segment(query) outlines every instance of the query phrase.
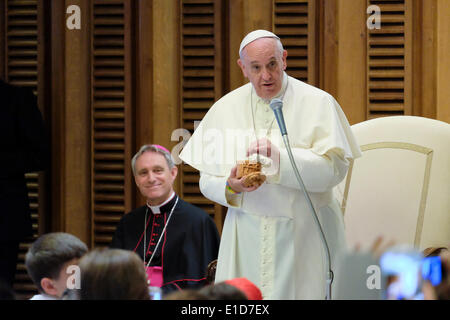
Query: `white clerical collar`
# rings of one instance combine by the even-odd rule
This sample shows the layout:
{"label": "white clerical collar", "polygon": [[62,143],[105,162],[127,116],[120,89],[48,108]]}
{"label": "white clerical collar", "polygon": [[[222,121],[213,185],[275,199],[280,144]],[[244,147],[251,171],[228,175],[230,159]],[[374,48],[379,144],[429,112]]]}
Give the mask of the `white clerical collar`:
{"label": "white clerical collar", "polygon": [[171,195],[170,195],[168,199],[161,204],[156,206],[151,206],[147,201],[147,206],[150,208],[154,215],[155,214],[159,214],[161,213],[160,208],[169,202],[174,198],[175,194],[174,190]]}
{"label": "white clerical collar", "polygon": [[287,88],[288,80],[288,75],[283,70],[283,79],[282,86],[280,90],[275,96],[270,99],[266,99],[259,97],[256,93],[256,91],[252,84],[252,91],[253,89],[257,97],[258,102],[262,101],[264,103],[269,104],[271,100],[275,98],[279,98],[284,97],[285,92]]}

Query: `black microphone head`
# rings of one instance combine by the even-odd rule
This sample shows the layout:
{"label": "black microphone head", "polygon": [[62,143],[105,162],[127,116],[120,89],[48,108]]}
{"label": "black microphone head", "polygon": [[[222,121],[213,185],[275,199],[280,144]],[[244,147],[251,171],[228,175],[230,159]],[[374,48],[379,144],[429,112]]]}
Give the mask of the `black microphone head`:
{"label": "black microphone head", "polygon": [[270,108],[273,110],[281,109],[283,107],[283,103],[281,99],[275,98],[270,101]]}

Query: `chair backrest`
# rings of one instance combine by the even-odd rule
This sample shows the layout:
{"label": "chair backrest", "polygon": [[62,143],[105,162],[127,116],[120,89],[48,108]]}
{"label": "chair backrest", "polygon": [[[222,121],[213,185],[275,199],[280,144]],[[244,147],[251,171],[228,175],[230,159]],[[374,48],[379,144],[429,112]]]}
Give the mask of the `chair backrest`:
{"label": "chair backrest", "polygon": [[389,240],[412,245],[419,249],[436,246],[448,246],[450,242],[450,124],[428,118],[408,116],[393,116],[364,121],[351,127],[364,155],[353,162],[343,182],[335,188],[337,198],[340,202],[344,216],[347,240],[350,248],[358,244],[368,247],[380,234]]}

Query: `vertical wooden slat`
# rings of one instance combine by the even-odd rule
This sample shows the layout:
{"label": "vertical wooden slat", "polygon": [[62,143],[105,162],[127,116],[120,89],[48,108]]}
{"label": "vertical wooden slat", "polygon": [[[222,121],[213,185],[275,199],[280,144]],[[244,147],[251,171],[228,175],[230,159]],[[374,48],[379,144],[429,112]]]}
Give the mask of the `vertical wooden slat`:
{"label": "vertical wooden slat", "polygon": [[153,22],[152,17],[153,5],[151,1],[138,1],[137,6],[138,22],[136,39],[137,37],[136,50],[137,57],[136,68],[136,149],[143,145],[153,141],[153,128],[148,124],[152,120],[153,102],[153,53]]}
{"label": "vertical wooden slat", "polygon": [[69,0],[65,2],[66,8],[71,4],[80,7],[81,28],[72,30],[65,27],[64,39],[65,43],[64,53],[65,57],[64,66],[64,85],[65,99],[62,107],[64,111],[62,118],[64,122],[65,131],[59,134],[63,139],[64,167],[64,172],[60,179],[65,191],[61,196],[65,197],[63,210],[57,213],[61,215],[59,230],[67,232],[76,236],[83,241],[89,244],[91,240],[88,220],[90,216],[90,136],[91,132],[89,127],[90,115],[90,61],[88,53],[90,48],[90,27],[88,22],[90,15],[90,0]]}
{"label": "vertical wooden slat", "polygon": [[447,79],[450,72],[450,60],[449,56],[450,48],[450,9],[447,1],[439,0],[437,2],[437,46],[438,48],[436,57],[437,65],[437,102],[436,119],[450,123],[450,81]]}
{"label": "vertical wooden slat", "polygon": [[5,29],[5,20],[6,4],[6,0],[0,0],[0,52],[0,77],[1,79],[5,79]]}
{"label": "vertical wooden slat", "polygon": [[[214,5],[214,27],[215,41],[214,70],[215,78],[214,80],[215,98],[216,101],[221,98],[225,91],[224,90],[225,76],[224,59],[223,54],[226,48],[225,48],[222,36],[223,32],[223,14],[216,14],[224,11],[223,2],[215,0]],[[216,204],[214,206],[214,216],[213,216],[216,226],[221,234],[226,213],[226,208]]]}
{"label": "vertical wooden slat", "polygon": [[308,1],[308,49],[307,53],[308,63],[308,83],[314,86],[319,86],[319,70],[318,66],[319,48],[319,10],[317,1]]}
{"label": "vertical wooden slat", "polygon": [[[50,44],[49,36],[50,28],[50,1],[46,0],[42,0],[38,2],[38,43],[39,47],[38,62],[38,105],[47,128],[49,128],[51,119],[51,109],[49,105],[50,99],[50,89],[48,71],[51,65],[49,44]],[[39,198],[39,209],[42,214],[39,215],[38,232],[39,235],[49,231],[51,218],[50,211],[51,207],[49,201],[51,192],[50,191],[50,185],[49,181],[50,173],[48,170],[47,172],[41,172],[38,177],[38,183],[40,187]],[[50,143],[50,136],[47,136],[47,142]],[[50,155],[47,159],[51,159]]]}
{"label": "vertical wooden slat", "polygon": [[413,71],[413,54],[412,50],[413,46],[413,0],[405,0],[405,9],[404,16],[405,32],[404,36],[405,40],[405,44],[404,45],[405,49],[404,58],[405,64],[404,97],[404,115],[412,115],[413,107],[413,93],[412,89]]}
{"label": "vertical wooden slat", "polygon": [[132,202],[130,163],[132,144],[130,138],[132,108],[131,87],[131,40],[130,40],[132,12],[129,0],[120,1],[116,0],[102,1],[92,1],[92,55],[91,59],[92,85],[92,111],[91,115],[92,131],[91,141],[92,149],[91,177],[92,217],[91,225],[92,241],[92,247],[109,245],[117,223],[123,214],[131,210]]}
{"label": "vertical wooden slat", "polygon": [[133,111],[135,108],[135,92],[133,88],[135,84],[133,80],[135,72],[133,57],[134,49],[134,44],[133,40],[135,36],[133,32],[134,28],[133,19],[134,21],[134,1],[130,0],[125,0],[125,33],[124,37],[125,47],[125,96],[125,108],[124,112],[125,116],[124,122],[125,126],[125,146],[124,151],[125,155],[125,168],[124,177],[125,175],[124,186],[126,191],[124,201],[125,211],[128,212],[132,210],[134,206],[134,188],[133,177],[131,167],[131,158],[134,153],[135,147],[134,131],[133,126],[134,122],[133,115]]}
{"label": "vertical wooden slat", "polygon": [[323,0],[322,4],[323,12],[323,44],[320,49],[320,78],[319,82],[322,89],[334,96],[337,96],[338,86],[338,82],[337,78],[338,70],[337,64],[338,56],[338,0]]}
{"label": "vertical wooden slat", "polygon": [[367,119],[381,116],[392,115],[408,115],[412,113],[412,105],[411,101],[412,89],[412,6],[410,0],[394,1],[367,0],[367,5],[376,5],[380,7],[381,11],[381,29],[368,29],[367,46]]}
{"label": "vertical wooden slat", "polygon": [[[149,96],[148,104],[139,106],[138,114],[148,114],[146,118],[138,120],[142,127],[148,127],[144,136],[138,131],[139,139],[142,143],[138,145],[137,149],[143,144],[153,143],[163,145],[171,151],[176,143],[172,141],[172,133],[180,127],[180,101],[181,72],[180,65],[181,61],[180,48],[181,35],[180,1],[155,0],[145,9],[152,11],[146,14],[150,20],[144,23],[148,28],[142,30],[143,34],[151,30],[156,30],[149,38],[150,43],[144,45],[150,50],[140,53],[143,57],[148,57],[151,65],[144,65],[148,73],[145,80],[149,88],[145,95]],[[179,174],[173,185],[175,192],[180,193],[181,175]],[[137,191],[138,197],[137,206],[144,205],[145,199]],[[161,26],[164,26],[164,32],[159,32]]]}
{"label": "vertical wooden slat", "polygon": [[214,80],[215,100],[219,100],[224,92],[224,74],[226,71],[224,67],[223,58],[223,54],[225,50],[225,46],[223,44],[223,36],[222,38],[223,31],[222,18],[223,20],[222,14],[216,14],[223,12],[224,8],[223,9],[222,1],[214,1],[214,36],[215,36],[214,73],[215,75]]}
{"label": "vertical wooden slat", "polygon": [[226,52],[226,60],[228,64],[228,68],[225,79],[227,86],[227,92],[243,85],[249,81],[243,75],[237,63],[239,47],[242,40],[249,32],[259,29],[263,29],[273,31],[273,9],[274,5],[273,0],[231,0],[224,1],[226,14],[221,16],[226,16],[226,36],[225,42],[227,46],[224,52]]}
{"label": "vertical wooden slat", "polygon": [[339,44],[338,54],[336,58],[337,75],[333,75],[327,70],[327,76],[336,78],[336,90],[334,96],[342,108],[350,124],[357,123],[366,120],[366,103],[367,99],[366,94],[367,89],[366,80],[366,73],[367,69],[366,64],[366,48],[367,42],[366,38],[367,30],[366,21],[367,17],[366,10],[366,0],[343,0],[338,2],[337,13],[338,20],[337,25]]}
{"label": "vertical wooden slat", "polygon": [[[314,4],[309,4],[308,0],[298,1],[275,0],[274,5],[274,28],[273,32],[279,36],[283,44],[284,48],[288,51],[287,64],[287,73],[293,77],[306,82],[314,81],[313,85],[317,81],[316,77],[315,70],[310,70],[314,65],[309,60],[310,55],[315,56],[313,44],[316,38],[315,31],[315,26],[308,23],[315,23],[316,19],[315,15],[316,13]],[[310,9],[315,12],[309,12]]]}
{"label": "vertical wooden slat", "polygon": [[243,4],[244,0],[230,0],[225,3],[227,3],[229,15],[228,20],[228,27],[226,31],[228,34],[227,44],[228,42],[228,49],[227,51],[228,61],[227,81],[229,90],[233,90],[243,85],[246,81],[237,63],[239,56],[238,54],[240,43],[245,35],[244,25],[245,21],[244,15]]}
{"label": "vertical wooden slat", "polygon": [[[171,133],[180,126],[179,120],[180,100],[180,69],[179,65],[180,61],[180,37],[179,33],[181,20],[180,15],[180,9],[181,5],[180,1],[153,0],[153,25],[152,27],[155,32],[152,37],[152,61],[154,66],[153,71],[153,76],[152,119],[146,119],[151,125],[153,140],[148,142],[157,143],[171,149],[174,144],[171,140]],[[162,31],[161,26],[164,26]]]}
{"label": "vertical wooden slat", "polygon": [[244,33],[241,39],[238,40],[238,46],[243,37],[244,36],[251,31],[260,29],[271,30],[273,29],[273,0],[243,0],[243,21]]}
{"label": "vertical wooden slat", "polygon": [[65,40],[66,28],[59,27],[65,25],[66,21],[66,12],[65,1],[51,1],[51,69],[51,133],[52,137],[51,142],[52,157],[51,164],[51,209],[52,213],[51,230],[63,230],[64,220],[64,216],[66,205],[66,193],[64,180],[66,168],[65,163],[66,158],[64,134],[66,131],[65,114],[66,86],[65,69],[66,61],[66,42]]}
{"label": "vertical wooden slat", "polygon": [[[414,51],[413,60],[414,69],[413,76],[413,80],[412,115],[416,116],[420,115],[422,108],[422,102],[423,93],[421,89],[423,84],[423,77],[426,75],[423,75],[423,64],[422,57],[424,56],[422,39],[423,35],[421,30],[426,28],[425,18],[426,14],[423,10],[424,9],[422,0],[413,0],[413,29],[412,33],[413,39],[413,53]],[[431,31],[427,30],[427,34]]]}
{"label": "vertical wooden slat", "polygon": [[[154,92],[158,88],[154,88],[154,74],[155,56],[153,55],[155,38],[153,30],[155,13],[154,12],[154,1],[140,1],[136,3],[137,18],[136,37],[136,78],[135,87],[136,91],[135,130],[134,134],[136,141],[132,155],[143,145],[154,142],[155,125],[150,125],[155,122],[154,111],[154,100],[156,100]],[[135,207],[142,206],[145,202],[145,198],[136,189],[135,183],[131,187],[135,195]],[[163,35],[158,35],[162,38],[165,34]],[[161,68],[166,72],[166,68]]]}

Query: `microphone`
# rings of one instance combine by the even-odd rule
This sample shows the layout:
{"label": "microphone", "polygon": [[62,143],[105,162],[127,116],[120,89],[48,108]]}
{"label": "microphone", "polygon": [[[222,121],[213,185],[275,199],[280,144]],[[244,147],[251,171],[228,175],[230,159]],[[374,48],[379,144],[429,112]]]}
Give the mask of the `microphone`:
{"label": "microphone", "polygon": [[310,197],[307,191],[302,178],[297,167],[295,160],[293,156],[288,137],[284,119],[282,111],[283,103],[281,99],[275,98],[270,101],[270,107],[273,111],[278,123],[283,140],[293,169],[301,190],[302,190],[305,197],[310,208],[312,216],[318,229],[319,235],[324,248],[326,259],[327,265],[325,279],[326,277],[326,299],[331,301],[331,286],[333,281],[334,275],[332,270],[331,261],[331,257],[329,247],[327,242],[325,236],[322,226],[318,218],[317,213],[313,205]]}
{"label": "microphone", "polygon": [[282,110],[283,104],[282,100],[281,100],[277,98],[273,98],[270,103],[270,107],[273,111],[279,127],[280,129],[281,135],[283,136],[287,135],[287,132],[284,119]]}

